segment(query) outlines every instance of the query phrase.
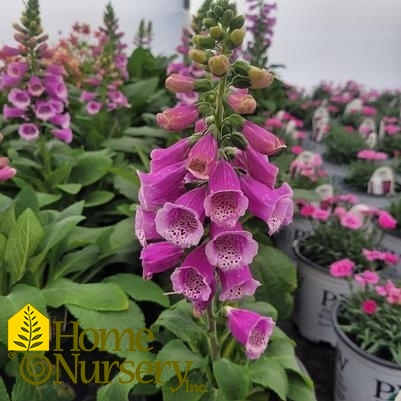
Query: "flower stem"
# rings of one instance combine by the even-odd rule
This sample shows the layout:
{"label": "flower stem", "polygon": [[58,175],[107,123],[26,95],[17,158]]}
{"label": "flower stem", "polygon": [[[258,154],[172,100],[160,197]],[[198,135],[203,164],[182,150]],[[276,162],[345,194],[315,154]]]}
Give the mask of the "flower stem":
{"label": "flower stem", "polygon": [[208,324],[208,328],[210,343],[211,356],[212,362],[218,360],[220,357],[219,353],[219,349],[217,337],[217,331],[216,318],[214,312],[214,302],[212,301],[209,305],[207,309],[206,314]]}
{"label": "flower stem", "polygon": [[224,103],[223,101],[226,88],[226,76],[225,76],[220,79],[217,95],[216,102],[215,124],[217,128],[218,133],[218,137],[217,140],[219,144],[221,143],[223,136],[222,127],[223,129],[224,111]]}

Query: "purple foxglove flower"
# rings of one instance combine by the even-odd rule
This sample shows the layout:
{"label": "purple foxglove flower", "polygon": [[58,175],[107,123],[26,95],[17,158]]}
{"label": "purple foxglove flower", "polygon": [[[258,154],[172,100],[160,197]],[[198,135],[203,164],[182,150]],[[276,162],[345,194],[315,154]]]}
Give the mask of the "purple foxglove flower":
{"label": "purple foxglove flower", "polygon": [[235,167],[239,167],[248,172],[252,176],[266,185],[271,188],[274,187],[279,169],[277,166],[269,162],[267,156],[260,153],[248,146],[244,151],[238,151],[232,163]]}
{"label": "purple foxglove flower", "polygon": [[22,78],[23,77],[15,76],[10,76],[10,75],[3,72],[1,73],[0,74],[0,89],[3,90],[7,88],[11,88],[16,86],[21,82]]}
{"label": "purple foxglove flower", "polygon": [[88,114],[93,115],[97,114],[101,109],[102,107],[102,103],[95,101],[89,101],[86,105],[86,112],[87,110]]}
{"label": "purple foxglove flower", "polygon": [[180,131],[186,128],[192,124],[198,119],[199,115],[198,110],[196,106],[188,106],[184,105],[168,109],[156,115],[156,120],[159,126],[165,130],[174,131]]}
{"label": "purple foxglove flower", "polygon": [[42,101],[40,100],[36,102],[35,107],[35,114],[37,118],[44,121],[48,121],[56,115],[56,111],[50,101]]}
{"label": "purple foxglove flower", "polygon": [[15,61],[10,63],[9,63],[7,67],[7,74],[11,77],[17,77],[21,78],[24,76],[28,69],[28,64],[25,62]]}
{"label": "purple foxglove flower", "polygon": [[205,119],[198,119],[200,120],[196,121],[194,128],[194,132],[199,132],[204,133],[207,129],[207,125]]}
{"label": "purple foxglove flower", "polygon": [[136,210],[134,228],[136,237],[140,243],[143,247],[147,246],[147,241],[151,240],[162,239],[156,229],[155,221],[156,213],[154,212],[149,212],[144,210],[139,205]]}
{"label": "purple foxglove flower", "polygon": [[269,317],[262,316],[255,312],[242,309],[238,309],[226,306],[225,308],[228,320],[228,327],[233,335],[239,343],[245,345],[246,354],[249,359],[258,359],[263,353],[268,345],[269,339],[275,327],[275,323],[273,319]]}
{"label": "purple foxglove flower", "polygon": [[188,154],[187,163],[187,170],[191,172],[193,176],[199,179],[205,180],[209,178],[209,174],[217,159],[218,145],[216,140],[212,134],[208,133],[200,138],[192,147]]}
{"label": "purple foxglove flower", "polygon": [[180,195],[184,193],[184,188],[183,179],[186,174],[185,161],[167,165],[166,167],[150,173],[137,172],[141,182],[141,187],[138,195],[141,205],[145,210],[150,211],[157,209],[167,202],[174,202]]}
{"label": "purple foxglove flower", "polygon": [[118,106],[117,104],[113,102],[108,101],[106,102],[107,110],[110,111],[115,110],[119,107]]}
{"label": "purple foxglove flower", "polygon": [[248,205],[248,200],[241,191],[240,184],[238,177],[231,165],[224,160],[220,160],[215,163],[215,166],[211,173],[208,184],[209,188],[209,193],[205,200],[204,204],[206,216],[210,217],[211,221],[223,227],[234,227],[240,217],[244,215]]}
{"label": "purple foxglove flower", "polygon": [[176,93],[179,92],[192,92],[194,88],[195,84],[195,78],[188,76],[187,76],[180,74],[172,74],[166,79],[165,84],[166,88],[172,92]]}
{"label": "purple foxglove flower", "polygon": [[202,246],[195,248],[183,261],[181,266],[175,269],[171,276],[174,291],[183,295],[190,301],[208,301],[212,292],[212,284],[215,280],[214,275],[214,268],[208,261],[205,254],[205,248],[203,244]]}
{"label": "purple foxglove flower", "polygon": [[5,45],[4,45],[2,49],[0,51],[4,56],[8,57],[12,57],[20,55],[21,51],[19,48],[15,48]]}
{"label": "purple foxglove flower", "polygon": [[86,81],[89,85],[97,87],[101,85],[102,83],[102,78],[97,76],[93,76],[86,79]]}
{"label": "purple foxglove flower", "polygon": [[9,166],[9,161],[7,157],[0,157],[0,182],[4,182],[16,175],[16,169]]}
{"label": "purple foxglove flower", "polygon": [[59,126],[64,129],[68,129],[70,126],[70,115],[69,113],[66,113],[62,114],[57,114],[53,117],[50,120],[51,123],[56,125]]}
{"label": "purple foxglove flower", "polygon": [[222,291],[219,297],[219,301],[233,301],[238,300],[245,296],[249,296],[254,294],[256,290],[261,284],[261,283],[253,278],[251,274],[250,270],[248,266],[244,266],[237,269],[227,271],[219,269],[218,272],[222,287]]}
{"label": "purple foxglove flower", "polygon": [[109,90],[107,93],[109,99],[113,102],[117,104],[123,104],[124,102],[127,103],[127,101],[125,97],[120,91],[116,90]]}
{"label": "purple foxglove flower", "polygon": [[167,68],[167,74],[169,75],[173,73],[183,73],[180,71],[184,68],[186,68],[185,64],[182,62],[179,62],[175,63],[170,63]]}
{"label": "purple foxglove flower", "polygon": [[24,139],[28,141],[34,140],[38,138],[39,136],[39,131],[38,127],[34,124],[30,123],[23,123],[25,124],[21,124],[18,130],[19,135]]}
{"label": "purple foxglove flower", "polygon": [[270,188],[248,174],[241,177],[241,187],[249,200],[249,210],[257,217],[265,221],[269,228],[269,235],[271,235],[278,231],[281,226],[290,224],[292,222],[293,210],[293,199],[292,201],[293,192],[289,185],[285,182],[281,187],[274,189]]}
{"label": "purple foxglove flower", "polygon": [[150,244],[142,249],[140,257],[142,261],[143,271],[143,278],[148,280],[152,279],[154,273],[160,273],[165,271],[176,266],[179,262],[184,253],[183,249],[175,245],[168,242],[159,242]]}
{"label": "purple foxglove flower", "polygon": [[151,160],[150,165],[151,171],[153,171],[166,167],[167,165],[183,161],[185,160],[187,156],[190,149],[190,144],[188,138],[183,138],[178,141],[172,145],[166,148],[160,148],[152,150],[150,154]]}
{"label": "purple foxglove flower", "polygon": [[66,76],[68,75],[66,71],[63,66],[54,64],[51,64],[47,65],[45,72],[44,71],[45,76],[54,75],[58,76],[62,76],[62,75]]}
{"label": "purple foxglove flower", "polygon": [[62,101],[63,103],[67,102],[68,96],[68,91],[62,77],[58,75],[49,75],[45,77],[45,86],[49,94],[53,99]]}
{"label": "purple foxglove flower", "polygon": [[211,264],[225,271],[230,270],[237,269],[243,266],[251,263],[258,250],[258,243],[252,239],[251,233],[244,231],[239,223],[233,228],[229,229],[220,227],[212,223],[211,224],[211,231],[212,239],[206,244],[206,254],[208,259]]}
{"label": "purple foxglove flower", "polygon": [[25,110],[19,108],[11,107],[7,105],[4,105],[3,109],[3,113],[4,121],[8,121],[10,119],[22,117],[24,116]]}
{"label": "purple foxglove flower", "polygon": [[194,92],[188,92],[184,93],[178,93],[177,92],[176,97],[179,101],[180,105],[193,105],[197,103],[199,99],[199,97],[198,93]]}
{"label": "purple foxglove flower", "polygon": [[36,76],[32,76],[29,81],[27,85],[28,88],[28,92],[33,96],[38,97],[42,95],[45,90],[45,88],[40,78]]}
{"label": "purple foxglove flower", "polygon": [[155,223],[157,231],[163,238],[170,242],[183,248],[187,248],[198,244],[203,235],[204,230],[203,227],[204,213],[203,204],[206,194],[206,187],[202,186],[180,196],[174,203],[166,202],[162,208],[157,211]]}
{"label": "purple foxglove flower", "polygon": [[52,99],[47,102],[53,107],[53,108],[56,114],[61,114],[64,110],[64,105],[61,101],[53,99]]}
{"label": "purple foxglove flower", "polygon": [[31,101],[31,100],[27,92],[23,90],[16,88],[12,88],[8,95],[8,99],[10,103],[14,106],[19,109],[23,109],[25,110],[29,105]]}
{"label": "purple foxglove flower", "polygon": [[97,93],[93,92],[85,91],[83,91],[80,96],[79,100],[82,102],[86,102],[85,103],[95,99],[97,97]]}
{"label": "purple foxglove flower", "polygon": [[276,153],[280,150],[286,147],[283,141],[275,135],[256,124],[249,121],[246,121],[243,125],[242,132],[245,137],[248,141],[250,146],[260,153],[267,155],[272,155]]}
{"label": "purple foxglove flower", "polygon": [[68,144],[72,142],[73,136],[71,129],[67,128],[66,129],[62,128],[63,129],[54,129],[52,130],[52,134],[58,139],[59,139]]}

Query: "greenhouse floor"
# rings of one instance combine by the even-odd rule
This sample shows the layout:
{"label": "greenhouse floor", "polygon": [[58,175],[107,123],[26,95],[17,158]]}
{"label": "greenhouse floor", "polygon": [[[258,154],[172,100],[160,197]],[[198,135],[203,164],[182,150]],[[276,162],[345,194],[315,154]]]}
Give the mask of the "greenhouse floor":
{"label": "greenhouse floor", "polygon": [[315,384],[315,388],[317,401],[333,401],[334,374],[335,358],[335,349],[328,344],[320,343],[313,343],[303,338],[291,321],[285,321],[280,324],[280,326],[296,343],[296,354],[304,365]]}

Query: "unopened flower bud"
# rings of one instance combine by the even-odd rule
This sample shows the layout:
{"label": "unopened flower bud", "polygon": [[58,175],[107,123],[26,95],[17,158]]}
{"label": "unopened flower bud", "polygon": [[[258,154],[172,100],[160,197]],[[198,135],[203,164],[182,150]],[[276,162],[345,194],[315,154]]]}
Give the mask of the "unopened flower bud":
{"label": "unopened flower bud", "polygon": [[15,30],[24,34],[27,34],[28,33],[26,29],[21,26],[17,23],[13,23],[12,25]]}
{"label": "unopened flower bud", "polygon": [[194,87],[195,79],[192,77],[185,76],[181,74],[172,74],[166,79],[165,84],[166,88],[171,91],[175,93],[180,93],[189,92],[193,91]]}
{"label": "unopened flower bud", "polygon": [[216,26],[217,24],[217,23],[216,19],[212,18],[204,18],[202,21],[203,25],[208,29],[212,27],[212,26]]}
{"label": "unopened flower bud", "polygon": [[24,34],[22,33],[18,32],[14,34],[14,39],[18,42],[24,44],[25,44],[27,40],[30,37],[26,34]]}
{"label": "unopened flower bud", "polygon": [[231,23],[234,18],[235,15],[233,10],[229,9],[226,9],[223,14],[222,18],[221,19],[222,25],[226,27],[229,27]]}
{"label": "unopened flower bud", "polygon": [[230,24],[230,29],[232,30],[239,29],[243,27],[245,23],[245,19],[244,19],[243,15],[239,15],[232,19],[232,20]]}
{"label": "unopened flower bud", "polygon": [[233,86],[239,89],[243,89],[250,88],[252,84],[249,78],[244,76],[235,76],[233,79]]}
{"label": "unopened flower bud", "polygon": [[242,43],[246,32],[244,28],[239,28],[241,29],[236,29],[231,32],[230,37],[230,38],[232,42],[235,47],[238,47],[243,44]]}
{"label": "unopened flower bud", "polygon": [[214,124],[215,120],[214,116],[209,116],[205,118],[205,122],[209,127],[212,124]]}
{"label": "unopened flower bud", "polygon": [[212,37],[204,35],[194,35],[192,39],[193,43],[197,46],[204,49],[210,49],[214,48],[215,44],[215,40]]}
{"label": "unopened flower bud", "polygon": [[196,79],[194,86],[194,90],[197,92],[206,92],[212,89],[213,87],[212,83],[210,80],[206,79],[198,79],[197,81]]}
{"label": "unopened flower bud", "polygon": [[213,12],[216,18],[220,18],[223,15],[224,11],[222,7],[218,5],[215,5],[213,8]]}
{"label": "unopened flower bud", "polygon": [[250,77],[252,85],[251,86],[252,89],[260,89],[268,87],[273,83],[274,78],[273,74],[268,71],[264,69],[261,70],[263,74],[255,74],[255,79],[251,78],[251,72],[252,68],[257,68],[253,66],[248,74],[249,78]]}
{"label": "unopened flower bud", "polygon": [[205,51],[200,49],[190,49],[188,53],[189,57],[195,62],[201,64],[207,64],[209,58],[211,54],[211,53]]}
{"label": "unopened flower bud", "polygon": [[6,157],[0,157],[0,168],[2,168],[8,166],[9,162],[9,159]]}
{"label": "unopened flower bud", "polygon": [[240,128],[244,124],[245,120],[244,118],[237,114],[232,114],[226,118],[227,123],[231,126],[235,127],[236,128]]}
{"label": "unopened flower bud", "polygon": [[230,63],[229,59],[224,55],[216,55],[218,56],[213,56],[209,58],[208,63],[209,68],[213,75],[220,77],[224,75],[229,71]]}
{"label": "unopened flower bud", "polygon": [[42,43],[48,40],[49,39],[49,35],[46,34],[41,36],[37,39],[37,43],[39,43],[37,44]]}
{"label": "unopened flower bud", "polygon": [[231,136],[231,141],[232,145],[236,147],[241,150],[245,150],[246,149],[248,145],[248,141],[246,139],[242,134],[238,132],[234,132]]}
{"label": "unopened flower bud", "polygon": [[254,114],[256,107],[256,102],[252,95],[248,94],[246,89],[241,89],[232,92],[227,99],[230,106],[236,113],[241,114]]}
{"label": "unopened flower bud", "polygon": [[224,30],[218,25],[209,28],[209,33],[211,36],[213,38],[218,41],[222,40],[224,37]]}
{"label": "unopened flower bud", "polygon": [[244,61],[237,61],[233,64],[233,68],[236,73],[243,76],[247,76],[249,71],[251,67],[250,64]]}

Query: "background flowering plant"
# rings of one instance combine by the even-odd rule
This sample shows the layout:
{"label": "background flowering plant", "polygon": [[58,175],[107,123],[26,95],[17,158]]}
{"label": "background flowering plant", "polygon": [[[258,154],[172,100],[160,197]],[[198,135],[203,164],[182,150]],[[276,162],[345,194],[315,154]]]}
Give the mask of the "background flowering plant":
{"label": "background flowering plant", "polygon": [[310,220],[313,231],[300,242],[299,249],[303,255],[320,266],[327,267],[337,260],[348,258],[363,266],[364,260],[361,249],[374,249],[379,246],[382,235],[380,228],[388,228],[394,225],[394,219],[385,211],[357,203],[357,197],[349,194],[342,194],[325,199],[319,207],[312,204],[305,204],[300,209],[300,214]]}

